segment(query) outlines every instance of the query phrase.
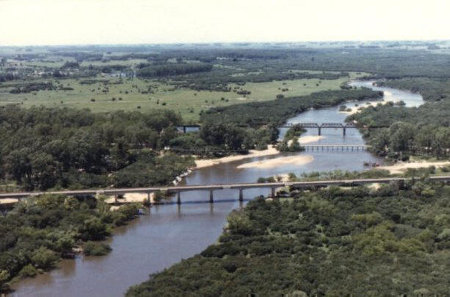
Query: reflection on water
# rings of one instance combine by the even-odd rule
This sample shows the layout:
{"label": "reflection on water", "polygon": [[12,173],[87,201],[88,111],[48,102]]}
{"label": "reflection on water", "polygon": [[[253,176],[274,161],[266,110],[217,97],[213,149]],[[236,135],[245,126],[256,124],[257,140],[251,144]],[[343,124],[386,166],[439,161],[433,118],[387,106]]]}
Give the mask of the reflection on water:
{"label": "reflection on water", "polygon": [[[148,279],[148,275],[162,270],[201,251],[210,244],[215,242],[221,233],[226,221],[226,217],[231,210],[243,206],[235,200],[239,197],[237,190],[214,191],[214,199],[220,203],[184,203],[180,206],[175,204],[151,207],[149,215],[143,216],[126,226],[116,229],[114,237],[109,240],[113,251],[109,255],[102,257],[78,257],[74,260],[63,260],[59,269],[32,279],[27,279],[16,284],[16,292],[11,296],[31,296],[36,297],[63,296],[67,297],[90,296],[103,296],[107,297],[122,296],[128,287]],[[287,165],[269,169],[251,168],[237,169],[238,165],[257,160],[274,158],[278,156],[248,159],[201,169],[186,178],[185,184],[199,184],[245,182],[255,182],[260,175],[265,177],[292,172],[298,175],[304,172],[336,170],[364,170],[363,161],[380,162],[382,161],[366,152],[302,152],[314,156],[314,161],[301,166]],[[346,115],[338,112],[338,107],[317,110],[311,110],[290,119],[288,123],[305,122],[343,122]],[[356,129],[347,129],[347,135],[343,138],[341,129],[322,129],[324,138],[310,144],[363,144],[363,139]],[[370,82],[354,82],[353,85],[370,87],[391,93],[387,97],[402,100],[409,106],[417,106],[423,102],[420,95],[388,88],[374,88]],[[208,201],[209,196],[208,192],[182,192],[182,201]],[[270,190],[249,189],[244,191],[244,199],[251,199],[258,195],[268,195]],[[317,135],[317,129],[309,129],[305,135]],[[356,103],[345,103],[348,107]],[[286,133],[283,128],[281,134]]]}

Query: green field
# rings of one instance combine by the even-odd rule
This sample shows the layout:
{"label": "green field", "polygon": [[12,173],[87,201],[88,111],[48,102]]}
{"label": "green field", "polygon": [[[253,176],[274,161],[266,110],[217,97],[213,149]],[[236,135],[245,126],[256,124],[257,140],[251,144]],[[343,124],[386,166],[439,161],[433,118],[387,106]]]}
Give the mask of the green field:
{"label": "green field", "polygon": [[[88,108],[95,112],[104,112],[118,110],[136,110],[147,111],[153,109],[170,109],[181,113],[186,121],[198,121],[200,111],[214,107],[255,101],[274,100],[277,94],[282,94],[286,97],[306,95],[318,91],[339,89],[340,85],[349,79],[345,77],[335,80],[303,79],[267,82],[261,83],[247,83],[243,86],[229,85],[233,88],[238,87],[242,90],[251,91],[250,95],[240,95],[234,92],[198,91],[182,88],[176,88],[171,85],[151,80],[135,79],[125,79],[121,81],[117,78],[105,77],[96,78],[110,81],[107,85],[100,82],[88,85],[79,83],[83,79],[37,80],[35,82],[51,81],[57,86],[73,88],[73,90],[54,90],[15,94],[10,93],[11,84],[5,83],[0,86],[0,105],[11,104],[19,104],[25,107],[42,105],[50,107],[63,107]],[[351,78],[360,76],[352,72]]]}

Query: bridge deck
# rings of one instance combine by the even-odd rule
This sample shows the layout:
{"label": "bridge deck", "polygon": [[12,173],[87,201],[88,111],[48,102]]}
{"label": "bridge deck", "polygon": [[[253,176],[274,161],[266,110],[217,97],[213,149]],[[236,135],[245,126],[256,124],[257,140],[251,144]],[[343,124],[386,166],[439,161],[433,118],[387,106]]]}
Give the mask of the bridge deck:
{"label": "bridge deck", "polygon": [[[164,187],[121,188],[115,189],[96,189],[84,190],[62,191],[32,192],[0,193],[0,199],[17,198],[23,198],[37,196],[45,194],[51,194],[72,196],[85,195],[95,195],[99,194],[110,195],[122,195],[128,193],[149,193],[159,191],[179,192],[194,191],[211,191],[229,189],[236,189],[241,190],[255,188],[271,188],[271,189],[288,186],[301,187],[321,186],[340,185],[358,185],[376,183],[389,183],[395,181],[403,181],[412,180],[409,178],[400,178],[393,177],[389,178],[367,179],[332,180],[320,181],[281,182],[267,183],[245,183],[227,184],[205,185],[178,186]],[[450,181],[450,176],[434,176],[429,179],[433,181]]]}

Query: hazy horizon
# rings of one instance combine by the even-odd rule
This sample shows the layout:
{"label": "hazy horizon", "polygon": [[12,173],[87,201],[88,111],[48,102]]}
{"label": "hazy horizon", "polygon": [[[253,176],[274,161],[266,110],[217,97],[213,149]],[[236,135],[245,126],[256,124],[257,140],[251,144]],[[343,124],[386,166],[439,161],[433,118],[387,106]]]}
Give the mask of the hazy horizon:
{"label": "hazy horizon", "polygon": [[381,0],[371,4],[365,1],[347,0],[339,1],[327,0],[305,1],[281,0],[211,1],[201,0],[184,1],[176,0],[34,0],[0,0],[0,46],[81,45],[117,45],[175,44],[210,43],[273,43],[369,41],[430,41],[450,39],[450,18],[446,17],[450,9],[450,2],[443,0],[431,0],[419,3],[405,0],[393,1]]}

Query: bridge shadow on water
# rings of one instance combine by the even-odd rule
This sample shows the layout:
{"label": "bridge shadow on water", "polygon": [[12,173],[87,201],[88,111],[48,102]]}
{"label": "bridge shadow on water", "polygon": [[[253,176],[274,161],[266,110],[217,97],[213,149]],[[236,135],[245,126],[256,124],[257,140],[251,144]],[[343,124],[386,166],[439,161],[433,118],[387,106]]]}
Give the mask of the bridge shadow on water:
{"label": "bridge shadow on water", "polygon": [[218,199],[211,202],[208,200],[195,200],[181,201],[181,203],[177,203],[177,201],[167,201],[160,203],[158,203],[151,206],[177,205],[181,205],[186,204],[184,205],[201,204],[212,204],[225,203],[240,202],[245,203],[250,201],[254,199],[254,198],[250,199],[245,199],[241,200],[237,199]]}

